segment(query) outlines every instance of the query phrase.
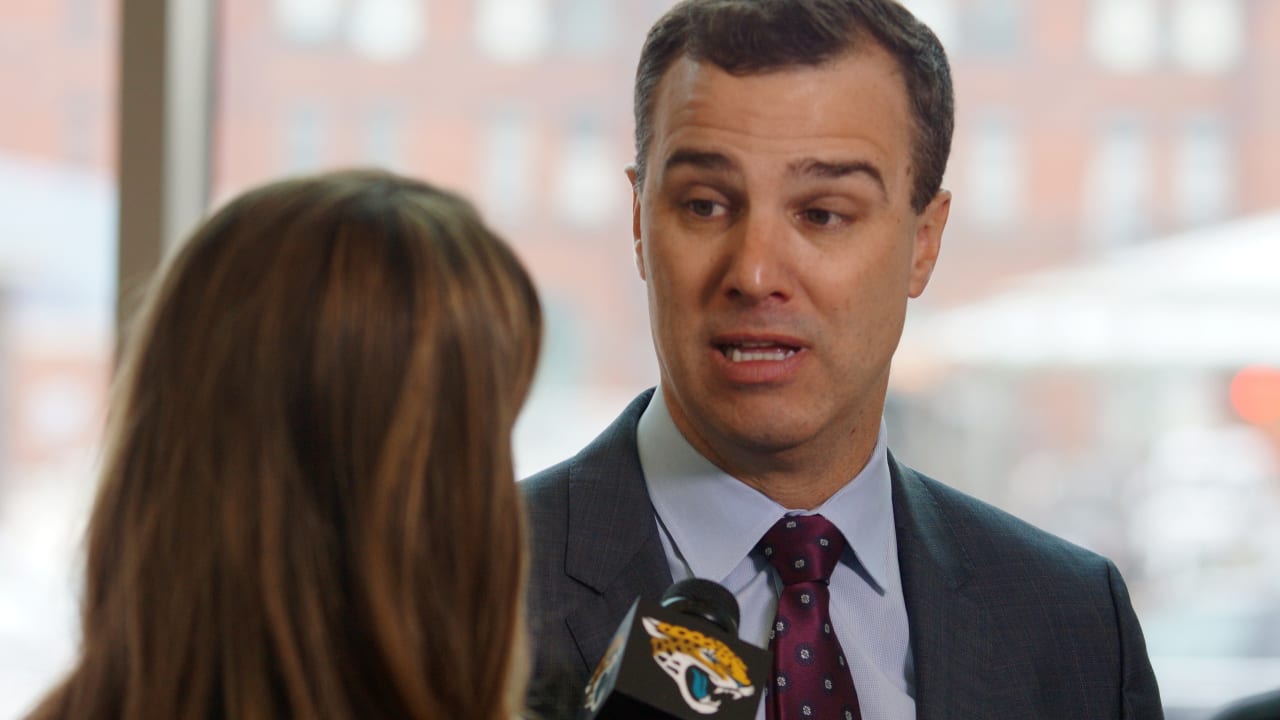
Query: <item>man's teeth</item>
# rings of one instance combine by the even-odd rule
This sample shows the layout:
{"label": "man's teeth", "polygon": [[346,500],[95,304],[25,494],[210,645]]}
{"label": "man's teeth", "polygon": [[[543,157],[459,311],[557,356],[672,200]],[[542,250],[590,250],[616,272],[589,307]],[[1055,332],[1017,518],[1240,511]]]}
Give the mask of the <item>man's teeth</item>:
{"label": "man's teeth", "polygon": [[732,362],[769,361],[781,361],[795,354],[795,349],[776,346],[764,346],[748,345],[746,346],[729,346],[725,348],[725,355]]}

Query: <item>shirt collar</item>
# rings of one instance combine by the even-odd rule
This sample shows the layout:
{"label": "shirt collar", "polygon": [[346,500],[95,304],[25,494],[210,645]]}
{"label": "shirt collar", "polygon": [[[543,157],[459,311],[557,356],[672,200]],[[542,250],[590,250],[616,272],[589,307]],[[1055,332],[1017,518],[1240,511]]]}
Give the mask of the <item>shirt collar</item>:
{"label": "shirt collar", "polygon": [[[637,425],[637,441],[639,457],[652,504],[678,555],[686,562],[694,576],[723,582],[751,551],[766,531],[784,515],[810,513],[788,509],[722,471],[695,450],[675,426],[659,386]],[[886,585],[890,549],[894,530],[889,468],[887,458],[887,432],[882,419],[875,448],[863,470],[812,513],[823,515],[843,533],[849,546],[874,583],[883,589]]]}

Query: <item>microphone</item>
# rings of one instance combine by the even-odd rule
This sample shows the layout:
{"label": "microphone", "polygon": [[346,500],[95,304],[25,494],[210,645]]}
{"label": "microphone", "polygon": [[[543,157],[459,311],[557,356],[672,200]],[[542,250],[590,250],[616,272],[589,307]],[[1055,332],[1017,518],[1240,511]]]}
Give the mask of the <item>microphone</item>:
{"label": "microphone", "polygon": [[770,652],[738,639],[739,607],[734,595],[714,581],[693,578],[674,583],[657,603],[638,598],[626,615],[586,687],[578,716],[579,720],[699,720],[706,717],[727,720],[753,720],[769,677]]}

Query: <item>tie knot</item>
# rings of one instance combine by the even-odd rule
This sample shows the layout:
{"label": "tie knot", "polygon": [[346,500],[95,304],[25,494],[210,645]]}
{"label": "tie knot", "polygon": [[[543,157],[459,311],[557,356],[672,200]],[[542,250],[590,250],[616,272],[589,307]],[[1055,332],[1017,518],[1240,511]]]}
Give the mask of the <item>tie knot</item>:
{"label": "tie knot", "polygon": [[757,548],[779,573],[784,585],[790,585],[807,582],[827,582],[839,559],[845,545],[845,538],[833,524],[821,515],[783,517],[763,536]]}

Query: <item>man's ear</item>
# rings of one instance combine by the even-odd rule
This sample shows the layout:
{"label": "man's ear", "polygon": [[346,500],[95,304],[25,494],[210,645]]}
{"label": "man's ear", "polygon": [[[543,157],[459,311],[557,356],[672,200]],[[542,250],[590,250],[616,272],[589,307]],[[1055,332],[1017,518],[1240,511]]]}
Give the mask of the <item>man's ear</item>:
{"label": "man's ear", "polygon": [[942,237],[949,215],[951,200],[951,193],[944,189],[939,192],[922,212],[917,215],[915,233],[913,240],[912,257],[909,281],[909,297],[914,298],[919,297],[925,289],[932,275],[940,250]]}
{"label": "man's ear", "polygon": [[627,166],[626,175],[630,183],[633,198],[632,207],[632,220],[634,260],[641,280],[647,279],[644,265],[641,226],[641,199],[640,188],[637,182],[637,175],[635,166]]}

